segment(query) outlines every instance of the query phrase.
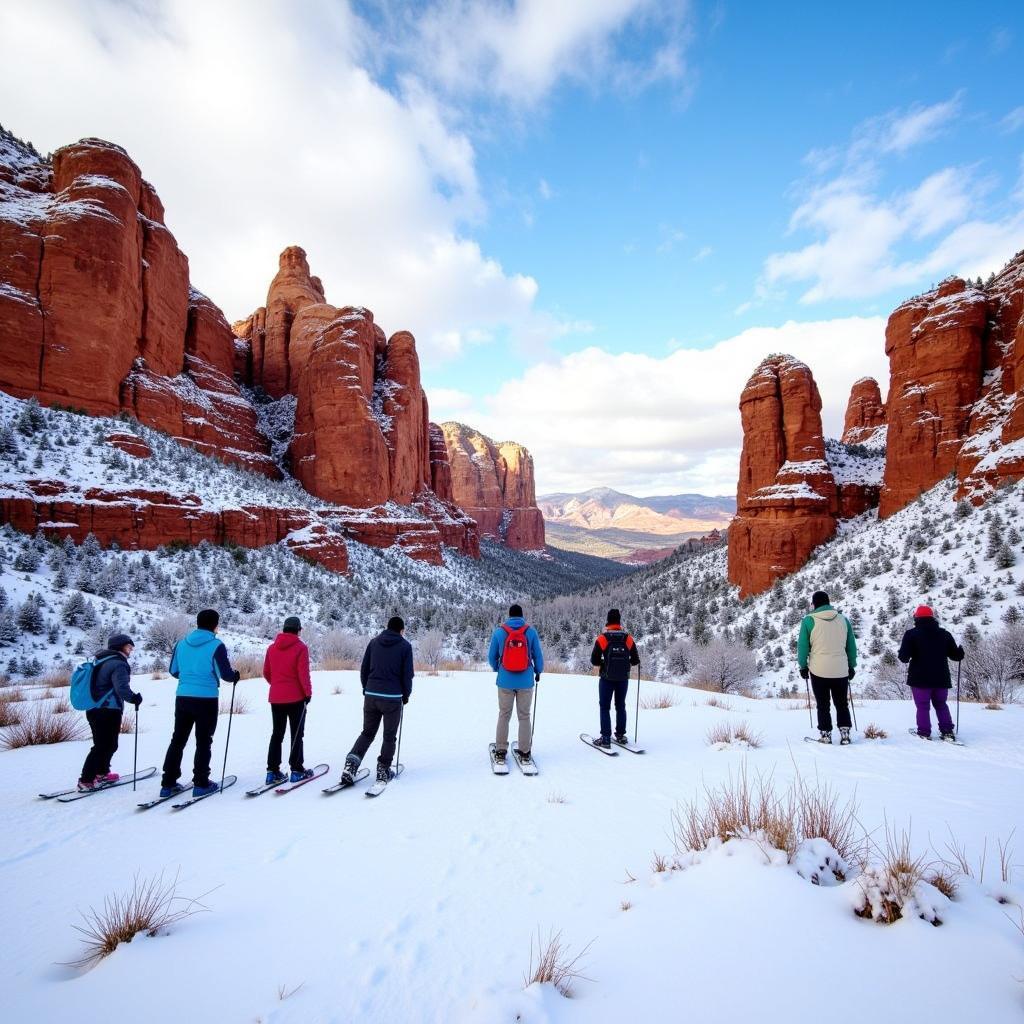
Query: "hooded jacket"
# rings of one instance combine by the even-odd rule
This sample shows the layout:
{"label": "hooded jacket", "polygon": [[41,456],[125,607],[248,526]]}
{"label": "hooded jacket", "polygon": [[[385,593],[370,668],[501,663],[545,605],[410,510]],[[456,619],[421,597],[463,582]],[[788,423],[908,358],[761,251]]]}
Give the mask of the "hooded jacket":
{"label": "hooded jacket", "polygon": [[412,646],[400,633],[385,629],[367,645],[360,669],[360,678],[365,696],[389,699],[408,699],[411,695],[414,674]]}
{"label": "hooded jacket", "polygon": [[853,629],[848,620],[830,605],[823,605],[802,620],[798,643],[798,664],[801,669],[807,667],[814,676],[825,679],[846,679],[857,664],[857,650]]}
{"label": "hooded jacket", "polygon": [[91,680],[91,689],[93,700],[100,702],[98,706],[123,711],[124,702],[133,702],[136,695],[130,686],[131,671],[127,658],[120,650],[104,649],[94,654],[94,661],[98,662],[103,659],[93,672]]}
{"label": "hooded jacket", "polygon": [[296,703],[312,696],[308,646],[295,633],[281,632],[267,649],[263,669],[263,676],[270,685],[268,699],[271,704]]}
{"label": "hooded jacket", "polygon": [[[520,672],[512,672],[500,664],[507,634],[504,628],[499,626],[492,634],[488,655],[488,661],[492,670],[497,672],[496,682],[499,687],[513,689],[531,688],[534,684],[534,676],[543,673],[544,662],[539,636],[534,627],[530,626],[525,630],[529,660],[528,668]],[[526,625],[523,617],[509,617],[505,624],[514,630]]]}
{"label": "hooded jacket", "polygon": [[176,697],[198,697],[216,699],[219,694],[219,680],[235,682],[241,677],[231,666],[225,646],[211,630],[196,629],[178,642],[173,653],[169,669],[170,675],[179,680]]}
{"label": "hooded jacket", "polygon": [[906,631],[902,640],[898,655],[900,662],[909,663],[907,682],[912,687],[949,689],[951,682],[948,660],[961,661],[965,655],[963,649],[957,645],[951,634],[940,626],[934,618],[915,619],[914,627]]}
{"label": "hooded jacket", "polygon": [[608,623],[595,642],[591,656],[591,664],[596,667],[600,667],[599,678],[607,678],[607,668],[606,657],[610,639],[618,639],[619,634],[623,635],[625,644],[629,652],[629,662],[631,666],[638,666],[640,662],[638,649],[632,636],[619,624]]}

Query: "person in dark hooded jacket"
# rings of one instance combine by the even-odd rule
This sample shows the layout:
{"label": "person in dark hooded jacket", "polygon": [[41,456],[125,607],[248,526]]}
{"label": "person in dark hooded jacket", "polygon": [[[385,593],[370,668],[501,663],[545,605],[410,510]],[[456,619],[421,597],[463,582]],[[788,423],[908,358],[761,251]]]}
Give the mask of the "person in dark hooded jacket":
{"label": "person in dark hooded jacket", "polygon": [[272,734],[268,751],[266,784],[282,783],[287,779],[280,771],[283,739],[286,723],[290,726],[291,742],[289,764],[293,783],[313,775],[303,767],[304,750],[303,741],[306,709],[312,697],[308,646],[299,638],[301,623],[298,617],[290,616],[284,620],[282,631],[268,648],[265,656],[263,675],[269,684],[269,698],[272,714]]}
{"label": "person in dark hooded jacket", "polygon": [[403,707],[410,700],[414,675],[412,646],[403,636],[405,625],[402,617],[392,616],[385,629],[367,645],[361,665],[360,676],[364,697],[363,728],[346,759],[341,779],[350,785],[382,722],[384,733],[381,751],[377,761],[376,782],[389,781]]}
{"label": "person in dark hooded jacket", "polygon": [[907,682],[911,687],[916,707],[917,734],[923,738],[931,738],[930,707],[935,708],[942,740],[955,740],[954,724],[948,705],[948,693],[951,683],[948,661],[961,662],[966,653],[949,632],[940,627],[930,607],[922,605],[914,613],[914,627],[905,632],[898,654],[899,660],[908,665]]}
{"label": "person in dark hooded jacket", "polygon": [[94,658],[96,664],[91,681],[92,698],[100,705],[85,712],[92,733],[93,745],[87,755],[77,784],[79,791],[89,791],[98,785],[109,784],[118,781],[119,775],[110,771],[111,760],[118,747],[118,740],[125,702],[138,707],[142,702],[142,696],[132,690],[130,685],[131,671],[128,659],[134,649],[134,641],[125,633],[115,633],[109,637],[106,649],[97,652]]}

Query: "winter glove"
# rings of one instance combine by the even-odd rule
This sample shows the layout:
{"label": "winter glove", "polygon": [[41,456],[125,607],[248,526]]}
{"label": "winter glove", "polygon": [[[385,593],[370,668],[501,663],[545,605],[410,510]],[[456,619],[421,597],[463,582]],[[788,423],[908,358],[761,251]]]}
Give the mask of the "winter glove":
{"label": "winter glove", "polygon": [[409,696],[407,696],[403,695],[402,700],[402,702],[403,706],[408,704],[410,699]]}
{"label": "winter glove", "polygon": [[965,656],[965,649],[961,644],[958,648],[959,660],[963,660]]}
{"label": "winter glove", "polygon": [[142,693],[135,693],[130,701],[137,709],[143,701]]}
{"label": "winter glove", "polygon": [[852,681],[854,679],[855,675],[855,669],[851,668],[849,670],[848,676],[848,680]]}
{"label": "winter glove", "polygon": [[311,695],[304,697],[304,703],[307,707],[310,704],[312,697]]}
{"label": "winter glove", "polygon": [[799,674],[803,680],[807,680],[809,677],[809,669],[806,667],[801,667],[799,670]]}
{"label": "winter glove", "polygon": [[539,683],[541,677],[540,673],[535,673],[535,683]]}
{"label": "winter glove", "polygon": [[233,683],[238,684],[236,683],[240,681],[241,677],[240,671],[236,670],[235,669]]}

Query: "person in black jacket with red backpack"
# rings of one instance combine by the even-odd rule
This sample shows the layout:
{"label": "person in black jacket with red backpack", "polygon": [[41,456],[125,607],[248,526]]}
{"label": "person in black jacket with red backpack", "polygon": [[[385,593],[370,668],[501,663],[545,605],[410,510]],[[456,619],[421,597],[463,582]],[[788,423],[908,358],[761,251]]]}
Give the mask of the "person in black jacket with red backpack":
{"label": "person in black jacket with red backpack", "polygon": [[927,739],[931,736],[930,706],[935,708],[942,741],[955,741],[954,723],[947,702],[947,696],[951,683],[948,661],[961,662],[965,655],[963,647],[958,645],[950,633],[940,627],[930,607],[922,605],[914,612],[914,627],[904,633],[898,655],[900,661],[908,664],[907,682],[911,686],[916,708],[917,735]]}
{"label": "person in black jacket with red backpack", "polygon": [[118,747],[118,740],[125,702],[138,707],[142,702],[142,696],[132,690],[130,684],[131,670],[127,659],[134,649],[134,642],[128,634],[117,633],[110,635],[106,650],[97,652],[94,658],[95,666],[90,683],[92,699],[99,705],[85,712],[92,734],[93,744],[85,759],[77,785],[79,792],[89,791],[99,786],[119,781],[119,775],[110,771],[111,760]]}
{"label": "person in black jacket with red backpack", "polygon": [[615,739],[617,743],[627,742],[627,718],[625,701],[632,667],[640,664],[638,648],[632,636],[622,628],[620,610],[613,608],[608,611],[606,626],[595,642],[591,656],[591,664],[600,668],[599,681],[600,736],[594,740],[596,745],[607,748],[611,746],[612,732],[610,710],[613,696],[616,710]]}

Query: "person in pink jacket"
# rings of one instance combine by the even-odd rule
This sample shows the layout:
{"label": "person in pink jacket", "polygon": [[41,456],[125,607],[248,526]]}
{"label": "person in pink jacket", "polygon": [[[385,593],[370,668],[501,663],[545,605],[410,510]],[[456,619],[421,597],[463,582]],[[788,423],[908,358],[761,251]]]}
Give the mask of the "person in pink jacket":
{"label": "person in pink jacket", "polygon": [[267,649],[262,674],[269,684],[269,699],[272,713],[273,729],[268,751],[266,785],[286,782],[286,776],[280,771],[285,724],[289,725],[292,744],[289,759],[291,771],[290,782],[296,782],[313,775],[303,765],[303,738],[306,709],[311,700],[312,694],[308,646],[300,639],[301,623],[298,617],[292,616],[285,619],[282,631]]}

